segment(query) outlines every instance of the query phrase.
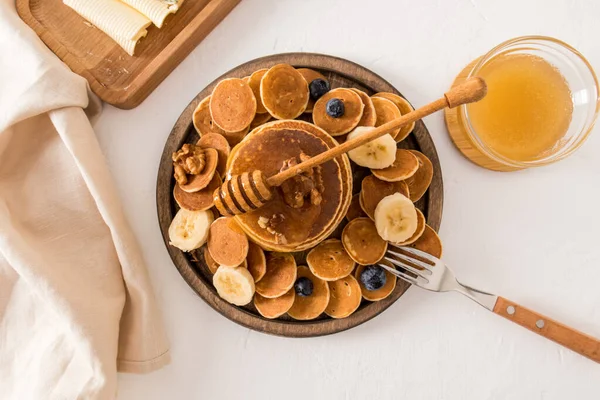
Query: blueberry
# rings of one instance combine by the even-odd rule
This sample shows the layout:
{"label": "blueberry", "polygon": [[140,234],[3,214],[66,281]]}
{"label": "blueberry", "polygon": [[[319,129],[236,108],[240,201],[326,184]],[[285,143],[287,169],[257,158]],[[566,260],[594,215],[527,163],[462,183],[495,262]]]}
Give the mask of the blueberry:
{"label": "blueberry", "polygon": [[371,291],[378,290],[386,284],[386,275],[384,269],[378,266],[367,266],[362,272],[360,278],[361,281],[367,290]]}
{"label": "blueberry", "polygon": [[311,280],[305,277],[301,277],[296,280],[296,281],[294,285],[294,288],[297,295],[304,297],[310,296],[312,294],[313,290],[313,284]]}
{"label": "blueberry", "polygon": [[329,100],[326,105],[326,111],[328,115],[334,118],[338,118],[344,115],[345,109],[344,104],[340,99],[334,98],[330,100]]}
{"label": "blueberry", "polygon": [[310,82],[309,87],[310,95],[312,99],[316,101],[330,90],[330,86],[328,82],[323,79],[317,78]]}

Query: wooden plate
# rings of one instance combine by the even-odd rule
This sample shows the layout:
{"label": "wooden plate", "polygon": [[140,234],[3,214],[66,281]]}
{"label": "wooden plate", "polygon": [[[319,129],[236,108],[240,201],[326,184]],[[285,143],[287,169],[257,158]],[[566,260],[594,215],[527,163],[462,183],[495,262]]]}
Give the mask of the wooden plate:
{"label": "wooden plate", "polygon": [[92,90],[103,100],[119,108],[130,109],[140,104],[168,75],[216,26],[241,0],[186,0],[176,14],[168,16],[161,30],[152,25],[148,29],[148,35],[137,44],[135,56],[130,56],[106,34],[94,27],[60,0],[16,0],[17,11],[22,19],[31,27],[50,49],[76,73],[83,76],[89,83]]}
{"label": "wooden plate", "polygon": [[[211,93],[214,86],[221,80],[228,77],[242,77],[250,75],[253,71],[280,63],[288,63],[296,67],[306,67],[316,69],[326,76],[333,87],[355,87],[372,94],[376,92],[385,91],[400,94],[392,85],[371,71],[352,62],[331,56],[308,53],[289,53],[264,57],[242,64],[218,78],[196,96],[181,114],[167,139],[160,163],[157,181],[157,205],[160,228],[169,253],[177,269],[188,284],[214,309],[236,323],[255,330],[271,334],[290,337],[310,337],[335,333],[357,326],[381,313],[400,297],[410,286],[403,281],[399,281],[392,295],[381,301],[372,303],[364,301],[356,312],[347,318],[338,320],[323,316],[319,320],[300,322],[283,317],[277,320],[267,320],[260,316],[252,304],[241,308],[227,303],[218,296],[212,284],[212,276],[200,255],[200,261],[194,261],[193,256],[168,245],[168,228],[177,210],[177,206],[172,196],[174,184],[171,154],[185,143],[195,143],[198,137],[192,125],[192,113],[199,102]],[[437,231],[441,222],[443,199],[443,185],[440,165],[434,144],[423,122],[418,121],[412,134],[401,143],[400,147],[418,149],[429,157],[433,164],[434,174],[432,183],[428,191],[417,204],[427,218],[428,224]],[[354,192],[360,192],[360,180],[370,172],[353,164]],[[303,252],[295,255],[298,262],[305,257]],[[344,221],[334,234],[340,234]]]}

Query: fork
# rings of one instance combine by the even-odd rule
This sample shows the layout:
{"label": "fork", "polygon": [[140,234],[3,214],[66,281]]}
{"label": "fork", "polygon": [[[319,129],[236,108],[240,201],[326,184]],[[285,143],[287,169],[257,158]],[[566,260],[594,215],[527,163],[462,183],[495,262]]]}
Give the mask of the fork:
{"label": "fork", "polygon": [[[600,341],[595,338],[542,315],[505,298],[470,287],[458,281],[451,269],[439,259],[429,254],[414,248],[394,245],[390,243],[383,262],[377,264],[397,277],[409,283],[430,291],[439,292],[457,291],[489,310],[596,362],[600,363]],[[392,266],[401,268],[400,271]]]}

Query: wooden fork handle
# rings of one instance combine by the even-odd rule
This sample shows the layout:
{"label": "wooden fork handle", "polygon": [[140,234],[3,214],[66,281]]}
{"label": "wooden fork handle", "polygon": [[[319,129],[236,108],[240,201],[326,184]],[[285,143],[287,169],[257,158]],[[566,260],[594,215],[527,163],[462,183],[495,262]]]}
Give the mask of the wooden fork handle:
{"label": "wooden fork handle", "polygon": [[595,338],[544,316],[504,298],[499,296],[493,310],[497,314],[557,343],[578,353],[596,362],[600,363],[600,341]]}

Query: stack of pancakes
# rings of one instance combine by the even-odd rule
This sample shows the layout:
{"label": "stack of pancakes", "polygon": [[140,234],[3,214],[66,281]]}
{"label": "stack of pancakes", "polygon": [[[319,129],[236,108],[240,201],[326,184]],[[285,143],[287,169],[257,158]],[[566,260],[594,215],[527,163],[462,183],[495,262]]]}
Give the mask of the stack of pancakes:
{"label": "stack of pancakes", "polygon": [[[352,173],[350,163],[346,154],[322,165],[322,176],[324,187],[322,195],[323,200],[318,206],[308,202],[301,208],[292,208],[285,203],[281,191],[276,190],[273,199],[262,207],[248,213],[236,216],[238,222],[249,238],[267,250],[285,252],[302,251],[313,247],[331,234],[343,219],[351,202],[352,192]],[[227,164],[227,175],[233,176],[249,171],[260,170],[268,176],[276,175],[285,161],[302,153],[312,157],[338,145],[336,140],[315,125],[300,120],[278,120],[260,126],[247,135],[240,144],[233,149]],[[283,241],[275,234],[268,231],[259,225],[261,217],[269,219],[274,216],[284,219],[276,231],[284,236]]]}

